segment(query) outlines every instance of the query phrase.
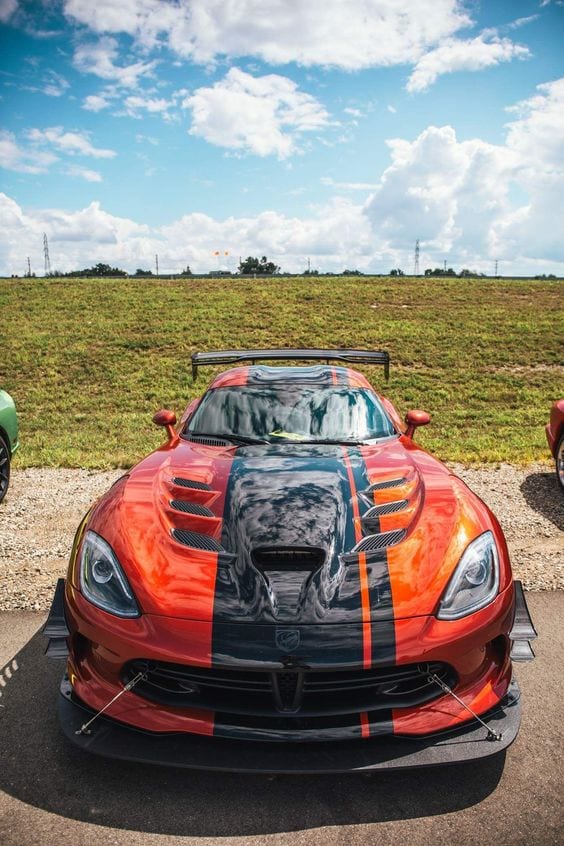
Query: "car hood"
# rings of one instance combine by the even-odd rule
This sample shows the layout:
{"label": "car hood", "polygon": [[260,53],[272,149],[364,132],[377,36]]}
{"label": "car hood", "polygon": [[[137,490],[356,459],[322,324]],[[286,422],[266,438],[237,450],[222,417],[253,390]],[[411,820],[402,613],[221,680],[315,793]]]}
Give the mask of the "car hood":
{"label": "car hood", "polygon": [[182,440],[156,451],[115,484],[92,511],[88,527],[102,535],[114,547],[143,612],[217,623],[306,624],[357,622],[368,617],[373,621],[432,614],[453,570],[470,539],[493,524],[484,525],[485,506],[439,462],[402,435],[367,447],[289,443],[238,447],[199,444]]}

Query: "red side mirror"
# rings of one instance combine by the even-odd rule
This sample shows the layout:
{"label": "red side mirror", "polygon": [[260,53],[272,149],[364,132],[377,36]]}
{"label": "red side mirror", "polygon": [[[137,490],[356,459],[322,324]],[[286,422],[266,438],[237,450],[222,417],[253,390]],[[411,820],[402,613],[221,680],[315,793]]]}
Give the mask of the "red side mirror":
{"label": "red side mirror", "polygon": [[174,427],[177,421],[175,412],[167,409],[163,409],[156,412],[153,417],[153,422],[155,425],[165,427],[167,431],[170,443],[178,437],[173,427]]}
{"label": "red side mirror", "polygon": [[416,428],[429,424],[431,419],[430,415],[426,412],[421,410],[411,410],[406,413],[405,421],[407,425],[407,429],[405,433],[406,437],[412,438]]}

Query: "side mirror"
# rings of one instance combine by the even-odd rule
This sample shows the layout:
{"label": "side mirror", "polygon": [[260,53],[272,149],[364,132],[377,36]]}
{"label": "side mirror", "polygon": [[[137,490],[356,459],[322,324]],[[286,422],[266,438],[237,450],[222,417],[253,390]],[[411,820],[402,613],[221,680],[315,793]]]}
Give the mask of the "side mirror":
{"label": "side mirror", "polygon": [[155,425],[165,427],[167,431],[170,443],[177,439],[177,434],[173,427],[176,425],[177,420],[175,412],[167,409],[163,409],[156,412],[153,417],[153,422]]}
{"label": "side mirror", "polygon": [[430,415],[426,412],[421,410],[411,410],[406,413],[405,421],[407,425],[407,429],[405,433],[406,437],[413,438],[414,433],[416,428],[429,424],[431,419]]}

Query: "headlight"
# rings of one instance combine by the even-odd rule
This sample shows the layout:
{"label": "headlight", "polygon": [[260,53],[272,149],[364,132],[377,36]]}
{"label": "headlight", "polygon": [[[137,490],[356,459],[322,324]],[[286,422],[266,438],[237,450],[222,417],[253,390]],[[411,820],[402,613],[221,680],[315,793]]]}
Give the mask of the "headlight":
{"label": "headlight", "polygon": [[113,550],[105,540],[93,531],[88,531],[85,536],[82,549],[80,564],[80,585],[82,593],[90,602],[108,612],[121,617],[137,617],[140,613],[135,598]]}
{"label": "headlight", "polygon": [[438,619],[451,620],[461,618],[482,608],[491,602],[497,594],[499,585],[499,558],[492,531],[487,531],[471,542],[464,552],[449,583],[441,601],[437,615]]}

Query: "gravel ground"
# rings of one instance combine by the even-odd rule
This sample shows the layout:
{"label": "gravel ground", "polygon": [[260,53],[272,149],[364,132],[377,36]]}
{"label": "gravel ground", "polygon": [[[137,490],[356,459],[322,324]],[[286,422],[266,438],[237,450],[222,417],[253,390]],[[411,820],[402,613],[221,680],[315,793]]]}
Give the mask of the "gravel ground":
{"label": "gravel ground", "polygon": [[[75,529],[90,503],[103,493],[124,471],[96,471],[34,468],[14,471],[8,495],[0,507],[0,610],[30,609],[45,610],[49,608],[56,579],[64,575]],[[454,471],[488,504],[500,520],[508,541],[515,577],[520,578],[528,590],[552,590],[564,588],[564,496],[560,493],[553,470],[546,464],[535,464],[525,467],[502,465],[498,467],[476,468],[453,467]]]}

